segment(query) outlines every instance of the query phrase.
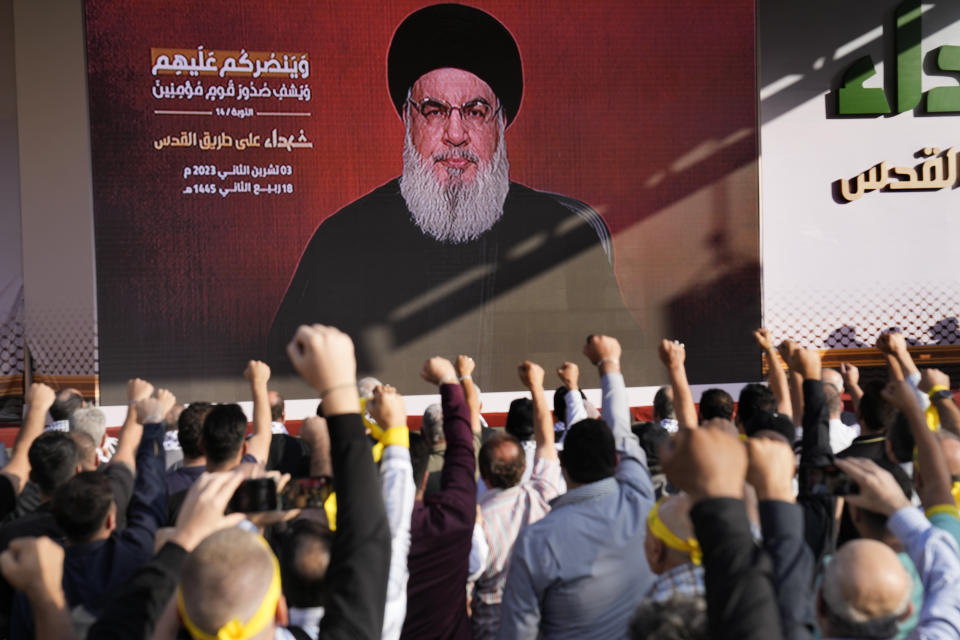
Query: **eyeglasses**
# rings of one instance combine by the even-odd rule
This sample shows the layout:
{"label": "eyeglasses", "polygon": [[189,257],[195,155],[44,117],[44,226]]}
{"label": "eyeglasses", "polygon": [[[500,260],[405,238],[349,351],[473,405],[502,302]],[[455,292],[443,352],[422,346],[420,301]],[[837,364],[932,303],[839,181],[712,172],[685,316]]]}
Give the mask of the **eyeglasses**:
{"label": "eyeglasses", "polygon": [[426,98],[418,103],[408,99],[409,104],[421,114],[430,126],[440,126],[446,123],[454,110],[458,111],[462,122],[465,127],[471,129],[477,129],[491,122],[494,116],[501,111],[500,105],[495,109],[485,100],[480,98],[469,101],[459,106],[453,106],[441,100],[432,98]]}

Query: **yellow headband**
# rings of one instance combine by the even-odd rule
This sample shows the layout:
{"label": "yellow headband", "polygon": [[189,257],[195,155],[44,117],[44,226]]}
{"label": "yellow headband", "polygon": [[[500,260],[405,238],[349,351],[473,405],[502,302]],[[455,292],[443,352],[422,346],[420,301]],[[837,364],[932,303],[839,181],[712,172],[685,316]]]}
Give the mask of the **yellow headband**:
{"label": "yellow headband", "polygon": [[281,594],[281,587],[280,568],[276,557],[263,538],[258,537],[270,553],[274,569],[272,581],[262,600],[258,609],[245,624],[234,618],[223,626],[214,634],[210,634],[197,627],[192,621],[187,614],[182,588],[177,588],[177,604],[181,619],[191,636],[196,640],[246,640],[254,636],[264,629],[275,618],[277,605]]}
{"label": "yellow headband", "polygon": [[960,508],[960,482],[953,482],[951,489],[951,492],[954,498],[955,504]]}
{"label": "yellow headband", "polygon": [[702,553],[698,541],[693,537],[683,540],[671,531],[662,520],[659,515],[659,508],[665,497],[659,500],[651,509],[648,515],[647,522],[651,532],[657,538],[670,548],[684,553],[688,553],[692,562],[696,565],[701,565]]}

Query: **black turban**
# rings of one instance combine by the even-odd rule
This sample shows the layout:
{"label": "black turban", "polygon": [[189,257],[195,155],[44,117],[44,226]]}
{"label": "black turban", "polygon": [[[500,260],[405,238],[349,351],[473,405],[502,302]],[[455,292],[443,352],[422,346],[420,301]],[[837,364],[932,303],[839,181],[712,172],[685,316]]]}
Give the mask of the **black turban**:
{"label": "black turban", "polygon": [[492,89],[501,103],[508,126],[512,121],[520,108],[523,86],[521,59],[516,42],[505,26],[492,16],[478,9],[458,4],[439,4],[426,7],[411,14],[396,29],[388,52],[387,71],[390,94],[397,111],[401,114],[410,87],[424,74],[439,68],[458,68],[474,74],[486,82]]}

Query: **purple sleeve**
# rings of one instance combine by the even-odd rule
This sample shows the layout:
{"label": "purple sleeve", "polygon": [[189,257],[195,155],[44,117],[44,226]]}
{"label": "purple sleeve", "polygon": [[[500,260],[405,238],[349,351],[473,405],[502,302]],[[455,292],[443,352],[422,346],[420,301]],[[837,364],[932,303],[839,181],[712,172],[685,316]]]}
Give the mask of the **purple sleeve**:
{"label": "purple sleeve", "polygon": [[476,520],[476,460],[474,455],[473,440],[469,411],[462,388],[459,384],[443,384],[440,389],[444,423],[443,427],[447,445],[443,467],[441,473],[441,491],[431,496],[431,504],[443,505],[449,515],[471,526]]}

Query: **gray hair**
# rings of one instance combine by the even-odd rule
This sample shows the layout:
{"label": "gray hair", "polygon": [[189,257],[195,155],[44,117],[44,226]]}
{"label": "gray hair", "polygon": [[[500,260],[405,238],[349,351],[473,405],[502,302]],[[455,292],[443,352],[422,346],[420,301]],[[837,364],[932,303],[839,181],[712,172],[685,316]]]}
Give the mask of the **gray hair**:
{"label": "gray hair", "polygon": [[445,442],[445,436],[443,430],[443,414],[441,404],[431,404],[426,409],[423,415],[421,426],[421,432],[429,446],[433,446]]}
{"label": "gray hair", "polygon": [[85,433],[91,437],[97,447],[99,447],[103,441],[106,430],[106,419],[105,415],[101,409],[95,407],[78,409],[69,417],[70,427],[70,431],[79,431]]}
{"label": "gray hair", "polygon": [[374,377],[364,377],[357,382],[358,391],[359,397],[368,399],[373,397],[373,392],[376,387],[382,385],[381,381]]}

